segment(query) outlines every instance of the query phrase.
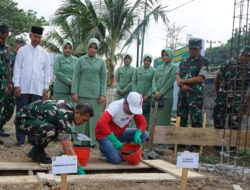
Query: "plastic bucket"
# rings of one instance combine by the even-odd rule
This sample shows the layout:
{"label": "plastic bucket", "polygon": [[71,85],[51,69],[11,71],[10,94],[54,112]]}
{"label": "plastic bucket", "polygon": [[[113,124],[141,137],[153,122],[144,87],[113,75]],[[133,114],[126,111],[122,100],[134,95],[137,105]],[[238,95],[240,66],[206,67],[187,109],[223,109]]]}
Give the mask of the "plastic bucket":
{"label": "plastic bucket", "polygon": [[90,156],[90,148],[88,147],[73,147],[73,148],[75,152],[79,162],[82,166],[86,166]]}
{"label": "plastic bucket", "polygon": [[121,152],[122,158],[128,162],[128,163],[132,165],[136,165],[139,164],[142,159],[142,152],[141,145],[131,144],[125,144],[122,148]]}

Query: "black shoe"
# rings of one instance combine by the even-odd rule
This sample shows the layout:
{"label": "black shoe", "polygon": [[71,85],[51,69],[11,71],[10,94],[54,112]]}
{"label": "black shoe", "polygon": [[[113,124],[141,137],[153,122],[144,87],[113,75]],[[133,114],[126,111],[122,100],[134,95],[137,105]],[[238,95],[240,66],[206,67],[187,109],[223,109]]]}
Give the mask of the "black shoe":
{"label": "black shoe", "polygon": [[52,162],[51,158],[49,157],[48,156],[45,151],[44,148],[36,147],[34,146],[28,154],[27,156],[34,161],[37,162],[44,164],[51,164]]}
{"label": "black shoe", "polygon": [[6,132],[2,129],[0,129],[0,136],[5,137],[9,137],[10,135],[10,133]]}
{"label": "black shoe", "polygon": [[0,141],[0,145],[4,144],[4,142],[2,141]]}
{"label": "black shoe", "polygon": [[25,143],[18,142],[14,145],[21,147],[19,146],[23,146],[24,144]]}
{"label": "black shoe", "polygon": [[40,151],[41,155],[45,158],[48,159],[52,160],[51,159],[47,154],[45,151],[45,148],[41,148]]}

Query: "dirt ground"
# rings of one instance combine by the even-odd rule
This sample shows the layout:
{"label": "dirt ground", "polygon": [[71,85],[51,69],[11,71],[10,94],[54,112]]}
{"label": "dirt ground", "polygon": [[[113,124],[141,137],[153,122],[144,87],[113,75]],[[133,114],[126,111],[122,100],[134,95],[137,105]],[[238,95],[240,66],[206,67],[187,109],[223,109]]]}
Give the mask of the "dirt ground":
{"label": "dirt ground", "polygon": [[[163,190],[174,190],[179,189],[180,185],[180,181],[166,181],[150,182],[152,181],[144,182],[136,182],[100,181],[96,182],[90,181],[79,181],[69,184],[68,190],[117,190],[115,189],[124,190]],[[207,190],[233,190],[233,184],[240,185],[243,190],[248,190],[250,186],[250,180],[242,179],[238,177],[230,177],[221,173],[216,172],[212,171],[212,172],[206,171],[208,172],[200,172],[207,177],[206,178],[197,180],[188,180],[188,190],[200,190],[198,189]],[[11,132],[11,136],[7,138],[0,137],[1,140],[5,142],[5,144],[0,146],[0,161],[6,161],[10,162],[19,161],[27,162],[31,160],[26,157],[26,155],[31,148],[31,146],[27,144],[23,146],[19,147],[15,146],[16,141],[15,138],[15,130],[13,120],[12,120],[5,126],[4,130]],[[40,189],[42,190],[51,189],[46,186],[31,184],[24,185],[20,185],[16,184],[15,186],[5,185],[0,185],[0,190],[33,190]],[[58,143],[50,143],[46,151],[51,155],[60,155],[62,152],[61,148]],[[91,154],[89,162],[104,162],[99,159],[99,153],[98,148],[91,149]]]}

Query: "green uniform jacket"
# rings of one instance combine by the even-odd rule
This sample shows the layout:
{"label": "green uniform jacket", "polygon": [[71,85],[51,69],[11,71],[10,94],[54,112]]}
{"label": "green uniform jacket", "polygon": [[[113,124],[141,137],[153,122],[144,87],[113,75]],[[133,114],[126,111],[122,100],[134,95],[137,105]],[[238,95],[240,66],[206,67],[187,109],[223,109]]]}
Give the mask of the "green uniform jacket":
{"label": "green uniform jacket", "polygon": [[118,68],[116,75],[116,92],[119,92],[121,90],[125,90],[126,94],[125,95],[126,97],[128,94],[132,89],[132,81],[133,73],[135,70],[135,68],[133,66],[129,65],[125,65],[122,67]]}
{"label": "green uniform jacket", "polygon": [[57,93],[61,93],[70,94],[71,92],[71,87],[74,70],[75,67],[78,59],[74,56],[68,56],[60,55],[55,58],[53,67],[54,69],[54,73],[56,77],[54,87],[54,92]]}
{"label": "green uniform jacket", "polygon": [[101,96],[106,96],[106,80],[107,74],[106,65],[104,61],[100,58],[96,56],[94,57],[90,57],[89,55],[85,55],[79,58],[74,71],[73,80],[73,84],[71,90],[72,93],[77,93],[79,97],[92,98],[98,98]]}
{"label": "green uniform jacket", "polygon": [[153,93],[157,92],[155,91],[160,91],[161,97],[166,98],[173,98],[173,91],[174,87],[173,85],[176,78],[176,71],[177,67],[171,62],[169,63],[167,63],[163,64],[156,69],[156,72],[153,81]]}
{"label": "green uniform jacket", "polygon": [[144,96],[142,97],[147,96],[151,97],[152,95],[152,86],[153,80],[155,73],[155,69],[151,67],[147,68],[143,67],[145,66],[140,66],[142,67],[137,68],[134,73],[133,75],[132,82],[132,91],[135,91],[143,95]]}
{"label": "green uniform jacket", "polygon": [[0,100],[2,100],[5,96],[5,90],[7,86],[8,80],[11,80],[11,73],[12,57],[12,53],[10,47],[6,45],[1,45],[0,48]]}

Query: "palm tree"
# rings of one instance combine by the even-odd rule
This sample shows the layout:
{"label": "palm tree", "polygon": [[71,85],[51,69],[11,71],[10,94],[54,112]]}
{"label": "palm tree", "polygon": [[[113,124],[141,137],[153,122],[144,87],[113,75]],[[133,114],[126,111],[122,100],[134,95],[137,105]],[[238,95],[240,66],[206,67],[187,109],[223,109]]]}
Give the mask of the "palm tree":
{"label": "palm tree", "polygon": [[[139,0],[97,0],[93,1],[87,0],[64,0],[64,4],[56,11],[55,18],[52,23],[61,29],[60,32],[63,38],[67,37],[71,39],[75,47],[81,47],[80,50],[84,50],[86,42],[90,37],[97,37],[101,42],[101,52],[105,55],[108,71],[108,85],[111,85],[114,75],[114,68],[125,47],[132,43],[134,39],[138,36],[138,33],[142,31],[143,27],[146,27],[152,15],[157,22],[159,17],[161,17],[164,23],[168,22],[165,13],[165,12],[157,0],[149,0],[145,1]],[[53,34],[50,39],[53,43],[53,39],[60,44],[61,42],[57,35]],[[137,25],[138,18],[142,21]],[[147,10],[147,14],[143,14],[145,9]]]}

